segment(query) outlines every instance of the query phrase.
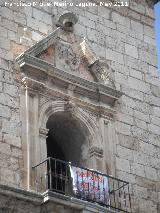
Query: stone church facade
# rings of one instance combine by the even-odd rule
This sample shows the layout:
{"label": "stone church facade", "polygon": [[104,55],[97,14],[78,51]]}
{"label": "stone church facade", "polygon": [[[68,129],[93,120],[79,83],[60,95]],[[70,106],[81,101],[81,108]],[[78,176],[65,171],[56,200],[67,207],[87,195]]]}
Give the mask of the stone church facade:
{"label": "stone church facade", "polygon": [[[5,1],[1,1],[0,14],[0,103],[0,212],[11,213],[60,213],[123,212],[156,213],[160,212],[160,85],[157,68],[156,46],[155,42],[153,1],[142,0],[124,1],[118,4],[114,1],[108,1],[111,5],[98,0],[92,1],[92,5],[82,4],[78,1],[59,2],[53,2],[51,6],[30,1],[31,5],[26,2],[26,6]],[[106,206],[97,204],[94,199],[90,200],[80,196],[73,196],[73,189],[67,189],[68,173],[73,164],[78,168],[91,174],[99,180],[103,175],[109,180],[109,200]]]}

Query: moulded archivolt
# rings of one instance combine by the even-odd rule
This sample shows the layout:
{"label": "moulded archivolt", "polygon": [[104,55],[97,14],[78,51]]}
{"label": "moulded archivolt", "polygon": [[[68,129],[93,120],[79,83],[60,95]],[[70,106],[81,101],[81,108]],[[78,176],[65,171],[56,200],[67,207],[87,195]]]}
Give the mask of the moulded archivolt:
{"label": "moulded archivolt", "polygon": [[[75,106],[76,110],[71,109],[74,117],[77,119],[78,119],[85,125],[88,130],[90,134],[92,139],[91,138],[90,143],[96,145],[101,146],[102,142],[102,137],[100,133],[99,129],[96,123],[96,119],[93,118],[95,117],[90,117],[90,115],[82,109],[74,104],[75,103],[70,103],[70,107],[74,108]],[[66,107],[69,103],[66,101],[52,101],[54,102],[48,101],[50,102],[45,103],[41,109],[39,119],[39,128],[41,129],[45,129],[46,127],[47,122],[49,118],[49,117],[58,112],[66,112]]]}

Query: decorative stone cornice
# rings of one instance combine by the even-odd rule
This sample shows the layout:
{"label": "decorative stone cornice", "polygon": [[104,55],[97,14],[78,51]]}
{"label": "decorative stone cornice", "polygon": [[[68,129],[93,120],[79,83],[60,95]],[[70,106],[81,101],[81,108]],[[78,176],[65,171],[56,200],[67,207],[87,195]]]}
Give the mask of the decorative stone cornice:
{"label": "decorative stone cornice", "polygon": [[[40,41],[27,50],[26,49],[25,54],[30,54],[28,55],[36,56],[40,53],[46,49],[52,44],[53,44],[58,36],[58,33],[60,29],[60,27],[58,27],[58,28],[44,38]],[[24,53],[21,54],[21,55],[16,58],[16,61],[18,61],[23,58]]]}
{"label": "decorative stone cornice", "polygon": [[75,211],[84,213],[85,212],[93,212],[110,213],[116,213],[116,211],[109,208],[103,207],[105,206],[97,205],[96,203],[92,202],[88,202],[84,200],[69,196],[58,193],[52,191],[48,191],[42,194],[43,198],[44,196],[44,201],[42,202],[50,204],[52,203],[56,203],[63,206],[70,207],[75,210]]}
{"label": "decorative stone cornice", "polygon": [[[19,200],[23,200],[23,202],[27,202],[27,203],[31,201],[32,203],[33,201],[36,205],[40,204],[39,205],[43,202],[43,196],[41,194],[34,191],[28,191],[24,189],[16,187],[12,187],[7,185],[4,185],[0,184],[0,196],[3,195],[4,195],[10,198],[10,204],[13,198],[14,201],[16,198],[17,202]],[[12,205],[12,209],[13,211],[13,207]]]}
{"label": "decorative stone cornice", "polygon": [[32,90],[39,91],[44,91],[45,87],[45,85],[44,84],[30,78],[26,77],[24,77],[21,81],[23,86],[26,88],[28,88]]}
{"label": "decorative stone cornice", "polygon": [[[85,79],[80,78],[80,77],[70,73],[66,72],[55,67],[47,62],[40,59],[27,54],[22,55],[24,56],[19,57],[17,61],[22,68],[24,73],[28,76],[29,69],[36,69],[42,71],[43,71],[45,77],[47,74],[49,79],[56,78],[68,84],[72,84],[76,86],[75,93],[84,94],[82,95],[87,95],[93,99],[95,99],[98,101],[105,101],[112,105],[122,94],[121,92],[116,90],[113,88],[106,85],[101,84],[98,82],[92,82]],[[34,81],[34,89],[36,86],[36,81]],[[43,86],[45,86],[45,82],[43,82]],[[37,78],[39,78],[38,74],[37,73]],[[31,87],[33,85],[29,85],[28,88],[29,86]],[[37,80],[37,84],[39,83]]]}
{"label": "decorative stone cornice", "polygon": [[[56,89],[49,87],[43,83],[27,77],[24,77],[22,80],[25,87],[26,88],[29,90],[29,93],[39,94],[43,95],[44,94],[48,94],[51,96],[58,97],[56,98],[61,97],[62,99],[67,101],[67,104],[65,105],[65,109],[71,112],[71,111],[76,113],[76,109],[79,107],[82,108],[90,113],[95,115],[96,116],[100,116],[110,120],[111,118],[112,120],[113,116],[116,112],[113,108],[108,105],[101,105],[100,103],[94,104],[96,103],[89,102],[77,97],[71,96],[68,94]],[[75,102],[76,104],[76,105],[74,104]]]}

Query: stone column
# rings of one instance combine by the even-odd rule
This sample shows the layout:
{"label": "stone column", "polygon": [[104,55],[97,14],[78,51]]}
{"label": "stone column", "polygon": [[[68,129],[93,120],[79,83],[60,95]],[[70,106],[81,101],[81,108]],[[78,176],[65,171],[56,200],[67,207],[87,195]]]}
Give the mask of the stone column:
{"label": "stone column", "polygon": [[35,184],[37,175],[40,171],[39,177],[43,175],[45,176],[47,170],[45,165],[44,169],[40,168],[39,171],[32,168],[36,165],[47,158],[46,137],[48,130],[44,129],[40,129],[40,132],[39,129],[39,96],[37,92],[38,91],[34,89],[34,85],[37,90],[36,84],[35,86],[36,83],[25,77],[22,80],[23,87],[21,95],[21,109],[22,131],[22,142],[23,146],[24,162],[24,179],[23,181],[25,186],[28,190],[33,189],[35,189]]}
{"label": "stone column", "polygon": [[29,169],[28,152],[29,154],[28,149],[28,93],[27,88],[22,88],[20,99],[20,103],[21,107],[20,110],[20,115],[22,123],[22,136],[21,138],[22,142],[23,160],[23,170],[22,187],[28,189],[29,187],[29,183],[28,185],[29,179],[28,181],[29,173]]}
{"label": "stone column", "polygon": [[23,78],[22,81],[23,87],[21,93],[20,101],[21,106],[21,110],[22,130],[22,143],[24,162],[23,187],[27,188],[29,191],[32,187],[33,183],[33,175],[32,168],[35,164],[36,163],[35,158],[36,154],[35,152],[36,148],[35,144],[37,143],[38,135],[37,129],[38,127],[38,97],[37,93],[33,90],[30,89],[29,84],[29,83],[26,78]]}
{"label": "stone column", "polygon": [[32,167],[36,165],[38,163],[37,158],[37,157],[39,154],[37,146],[39,140],[38,123],[38,106],[39,98],[37,94],[33,91],[29,89],[28,92],[28,101],[29,99],[28,108],[28,134],[29,152],[28,154],[29,158],[29,170],[30,175],[29,179],[29,188],[32,189],[34,185],[35,180],[33,168]]}

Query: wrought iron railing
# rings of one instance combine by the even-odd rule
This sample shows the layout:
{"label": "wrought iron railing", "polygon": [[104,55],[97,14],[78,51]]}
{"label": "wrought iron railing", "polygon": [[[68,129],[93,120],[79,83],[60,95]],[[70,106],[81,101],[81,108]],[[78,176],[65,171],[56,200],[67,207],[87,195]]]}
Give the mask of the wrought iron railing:
{"label": "wrought iron railing", "polygon": [[129,183],[125,181],[113,177],[87,168],[78,167],[71,163],[49,157],[44,161],[37,165],[33,167],[35,184],[36,191],[43,192],[48,190],[85,200],[98,203],[111,209],[115,209],[119,212],[124,212],[131,213],[131,202],[129,190]]}

